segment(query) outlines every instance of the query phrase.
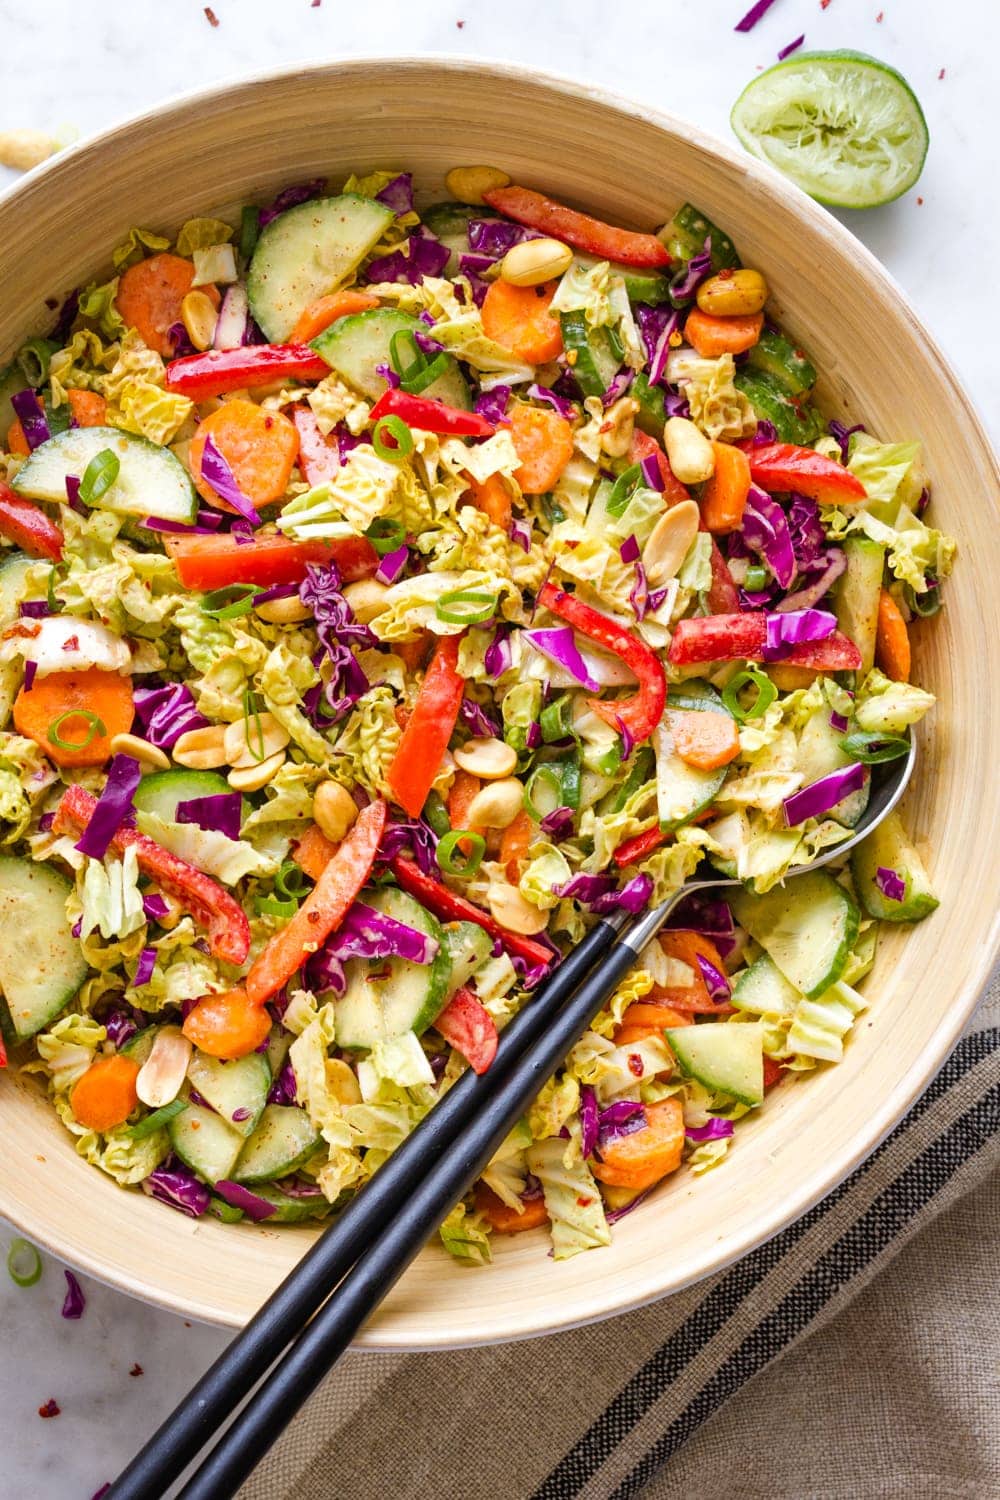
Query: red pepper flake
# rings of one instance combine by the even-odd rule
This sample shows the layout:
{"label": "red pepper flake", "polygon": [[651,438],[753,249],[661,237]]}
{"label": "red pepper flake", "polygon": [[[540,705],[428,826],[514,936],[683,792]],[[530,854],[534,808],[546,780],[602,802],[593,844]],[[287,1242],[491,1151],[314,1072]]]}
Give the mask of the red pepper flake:
{"label": "red pepper flake", "polygon": [[321,4],[321,0],[311,0],[311,8],[319,8]]}
{"label": "red pepper flake", "polygon": [[593,1202],[593,1198],[589,1196],[579,1196],[576,1200],[577,1206],[584,1208],[589,1206]]}
{"label": "red pepper flake", "polygon": [[38,1408],[38,1414],[41,1418],[46,1419],[57,1417],[61,1412],[61,1408],[54,1399],[50,1398],[48,1401]]}
{"label": "red pepper flake", "polygon": [[143,1375],[144,1373],[143,1367],[139,1364],[135,1362],[128,1372],[131,1377],[138,1377]]}
{"label": "red pepper flake", "polygon": [[634,1076],[639,1077],[643,1076],[644,1070],[644,1066],[642,1058],[637,1053],[630,1053],[628,1056],[628,1066],[630,1071]]}
{"label": "red pepper flake", "polygon": [[827,9],[831,2],[831,0],[820,0],[820,5],[823,10]]}
{"label": "red pepper flake", "polygon": [[62,649],[67,652],[71,652],[79,650],[79,640],[78,636],[74,634],[67,638]]}
{"label": "red pepper flake", "polygon": [[882,23],[884,19],[884,11],[880,11],[876,16],[876,23]]}
{"label": "red pepper flake", "polygon": [[465,25],[465,20],[457,20],[456,25],[457,29],[464,29]]}
{"label": "red pepper flake", "polygon": [[937,76],[939,81],[945,78],[946,69],[943,66],[939,71]]}
{"label": "red pepper flake", "polygon": [[204,14],[209,23],[213,28],[217,28],[220,24],[219,20],[214,11],[211,7],[206,6],[204,9]]}
{"label": "red pepper flake", "polygon": [[918,206],[922,206],[924,202],[924,198],[922,196],[918,196],[916,200]]}

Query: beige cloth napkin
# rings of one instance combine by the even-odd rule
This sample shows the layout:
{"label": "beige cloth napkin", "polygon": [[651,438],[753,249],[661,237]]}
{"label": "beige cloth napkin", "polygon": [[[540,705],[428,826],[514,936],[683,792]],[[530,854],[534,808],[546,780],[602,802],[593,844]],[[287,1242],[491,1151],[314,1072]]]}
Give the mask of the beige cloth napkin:
{"label": "beige cloth napkin", "polygon": [[654,1306],[601,1324],[521,1344],[436,1354],[349,1354],[322,1386],[242,1491],[240,1500],[623,1500],[642,1493],[643,1500],[897,1500],[994,1500],[1000,1493],[1000,1256],[996,1233],[1000,1203],[1000,978],[996,976],[978,1013],[929,1090],[876,1153],[819,1206],[735,1266]]}

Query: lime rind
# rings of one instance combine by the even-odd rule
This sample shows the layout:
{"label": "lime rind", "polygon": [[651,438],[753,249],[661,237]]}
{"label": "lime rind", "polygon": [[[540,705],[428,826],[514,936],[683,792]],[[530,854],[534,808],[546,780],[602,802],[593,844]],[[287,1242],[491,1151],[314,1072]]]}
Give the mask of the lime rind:
{"label": "lime rind", "polygon": [[921,174],[930,138],[921,106],[906,80],[892,67],[866,55],[850,51],[799,54],[767,70],[748,85],[733,107],[730,123],[744,147],[779,170],[818,201],[832,207],[860,209],[885,205],[912,187]]}

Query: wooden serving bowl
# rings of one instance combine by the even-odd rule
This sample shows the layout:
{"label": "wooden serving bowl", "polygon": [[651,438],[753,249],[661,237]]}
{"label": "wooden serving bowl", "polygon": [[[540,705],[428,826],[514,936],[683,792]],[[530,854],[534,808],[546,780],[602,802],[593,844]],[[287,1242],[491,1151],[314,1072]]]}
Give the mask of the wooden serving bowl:
{"label": "wooden serving bowl", "polygon": [[[887,439],[923,438],[934,488],[934,523],[959,538],[959,560],[942,616],[915,629],[917,679],[937,694],[906,813],[927,855],[942,907],[922,925],[885,934],[866,991],[872,1007],[859,1021],[842,1063],[781,1087],[740,1131],[728,1162],[700,1180],[681,1170],[650,1203],[615,1227],[612,1247],[555,1264],[539,1231],[496,1244],[491,1268],[462,1268],[435,1245],[424,1252],[364,1332],[361,1344],[382,1350],[442,1347],[513,1338],[596,1319],[668,1294],[746,1253],[819,1200],[872,1150],[938,1070],[974,1007],[997,948],[996,843],[1000,809],[988,659],[1000,635],[998,468],[982,429],[953,372],[889,275],[835,219],[769,168],[682,121],[562,80],[474,60],[355,60],[276,74],[219,88],[166,105],[65,153],[25,178],[4,200],[0,357],[52,321],[45,302],[105,271],[111,250],[133,223],[169,232],[189,216],[265,200],[282,186],[325,174],[337,186],[349,172],[383,166],[412,169],[423,203],[444,197],[443,176],[452,165],[484,162],[612,221],[649,230],[689,198],[732,233],[747,263],[766,272],[776,312],[822,370],[821,398],[832,414],[859,420]],[[315,1231],[194,1221],[112,1181],[83,1162],[40,1089],[12,1069],[0,1082],[0,1210],[33,1239],[105,1281],[180,1314],[229,1325],[241,1325],[293,1265]]]}

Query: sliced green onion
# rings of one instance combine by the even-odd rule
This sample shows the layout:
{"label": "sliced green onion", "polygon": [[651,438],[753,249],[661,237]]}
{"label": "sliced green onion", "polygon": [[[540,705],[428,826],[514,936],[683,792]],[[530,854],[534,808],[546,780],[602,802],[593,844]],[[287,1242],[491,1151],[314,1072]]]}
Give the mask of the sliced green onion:
{"label": "sliced green onion", "polygon": [[253,205],[246,205],[241,211],[239,238],[239,253],[242,260],[249,261],[253,254],[259,235],[259,208]]}
{"label": "sliced green onion", "polygon": [[890,761],[904,756],[910,751],[910,742],[908,738],[881,733],[857,731],[840,739],[841,748],[855,760],[867,764],[878,764]]}
{"label": "sliced green onion", "polygon": [[283,899],[278,897],[257,897],[255,903],[258,914],[275,916],[280,918],[289,919],[295,915],[299,908],[299,901],[294,898]]}
{"label": "sliced green onion", "polygon": [[604,333],[611,351],[614,356],[620,364],[625,358],[625,348],[615,324],[604,325]]}
{"label": "sliced green onion", "polygon": [[372,434],[372,444],[378,457],[387,461],[397,463],[401,462],[414,450],[414,441],[411,430],[403,420],[393,413],[382,418],[375,427]]}
{"label": "sliced green onion", "polygon": [[54,591],[57,574],[57,569],[53,566],[49,571],[47,583],[47,606],[52,613],[58,613],[60,606]]}
{"label": "sliced green onion", "polygon": [[561,804],[575,810],[579,807],[581,791],[581,767],[579,757],[574,755],[561,763]]}
{"label": "sliced green onion", "polygon": [[[36,1247],[24,1238],[18,1237],[12,1241],[8,1251],[7,1264],[8,1273],[17,1286],[24,1288],[34,1285],[41,1277],[43,1269],[42,1259]],[[27,1257],[32,1257],[26,1266]]]}
{"label": "sliced green onion", "polygon": [[37,389],[47,381],[52,356],[58,351],[59,345],[51,339],[36,337],[27,341],[17,353],[15,360],[28,385]]}
{"label": "sliced green onion", "polygon": [[435,605],[436,616],[442,621],[467,625],[481,623],[491,618],[495,613],[499,602],[496,594],[480,590],[453,590],[442,595]]}
{"label": "sliced green onion", "polygon": [[234,619],[250,613],[253,607],[253,602],[260,590],[259,586],[245,583],[232,583],[221,587],[203,595],[201,604],[202,612],[211,618],[222,620]]}
{"label": "sliced green onion", "polygon": [[[85,749],[100,735],[105,735],[107,731],[104,722],[92,711],[81,709],[70,709],[56,718],[46,731],[46,737],[50,743],[63,749],[74,750]],[[85,720],[89,731],[85,739],[70,741],[61,737],[59,730],[66,721],[75,718]]]}
{"label": "sliced green onion", "polygon": [[[560,765],[550,762],[545,762],[535,767],[525,785],[523,801],[524,809],[534,821],[539,822],[548,813],[563,805],[568,805],[563,803],[563,778]],[[537,795],[540,788],[547,788],[545,800],[549,805],[538,806]]]}
{"label": "sliced green onion", "polygon": [[389,350],[389,356],[391,367],[399,377],[402,384],[421,374],[427,364],[426,356],[417,344],[413,332],[402,328],[391,336]]}
{"label": "sliced green onion", "polygon": [[157,1109],[134,1125],[127,1128],[125,1133],[134,1140],[140,1140],[148,1137],[165,1126],[188,1107],[186,1100],[175,1099],[167,1104]]}
{"label": "sliced green onion", "polygon": [[439,837],[445,836],[450,830],[451,826],[447,810],[443,801],[438,793],[432,790],[428,795],[424,806],[422,815],[433,831]]}
{"label": "sliced green onion", "polygon": [[633,464],[621,473],[615,481],[612,488],[606,504],[607,513],[615,517],[621,517],[629,504],[633,491],[641,481],[641,470],[639,464]]}
{"label": "sliced green onion", "polygon": [[286,860],[279,869],[274,880],[275,888],[280,896],[292,899],[301,899],[308,891],[310,887],[308,879],[301,867],[292,860]]}
{"label": "sliced green onion", "polygon": [[[249,689],[245,689],[243,695],[243,713],[244,729],[248,752],[256,761],[261,762],[266,758],[266,746],[259,705],[256,700],[256,695]],[[251,723],[255,727],[257,739],[257,750],[251,743]]]}
{"label": "sliced green onion", "polygon": [[931,618],[939,612],[942,606],[941,589],[939,584],[935,583],[934,587],[921,594],[916,593],[909,584],[903,584],[903,599],[911,612],[921,618]]}
{"label": "sliced green onion", "polygon": [[79,497],[82,503],[92,507],[103,497],[118,479],[120,471],[120,458],[110,449],[101,449],[88,464],[80,481]]}
{"label": "sliced green onion", "polygon": [[543,742],[554,743],[569,737],[575,737],[572,721],[572,698],[569,692],[561,695],[542,710],[539,720]]}
{"label": "sliced green onion", "polygon": [[[771,705],[777,696],[777,689],[766,674],[755,669],[748,669],[739,673],[727,684],[722,693],[722,699],[726,708],[739,723],[744,723],[748,720],[761,717]],[[749,707],[745,708],[740,704],[739,697],[740,691],[752,684],[756,690],[755,698]]]}
{"label": "sliced green onion", "polygon": [[768,584],[768,571],[760,565],[751,565],[746,571],[743,587],[747,592],[757,592],[763,590]]}
{"label": "sliced green onion", "polygon": [[381,517],[375,519],[367,529],[365,535],[378,555],[385,556],[399,548],[405,541],[405,528],[401,522],[387,518]]}
{"label": "sliced green onion", "polygon": [[436,356],[434,360],[426,364],[424,369],[415,376],[401,380],[401,386],[407,393],[417,395],[426,390],[449,370],[449,356],[443,352]]}
{"label": "sliced green onion", "polygon": [[622,812],[630,797],[636,793],[655,774],[655,757],[651,746],[643,746],[637,751],[631,768],[625,780],[611,802],[610,809],[612,813]]}
{"label": "sliced green onion", "polygon": [[[485,851],[485,839],[477,833],[466,830],[451,830],[439,840],[436,852],[437,860],[440,868],[443,872],[463,879],[472,877],[478,870]],[[464,852],[459,846],[464,841],[468,841],[471,847]]]}

